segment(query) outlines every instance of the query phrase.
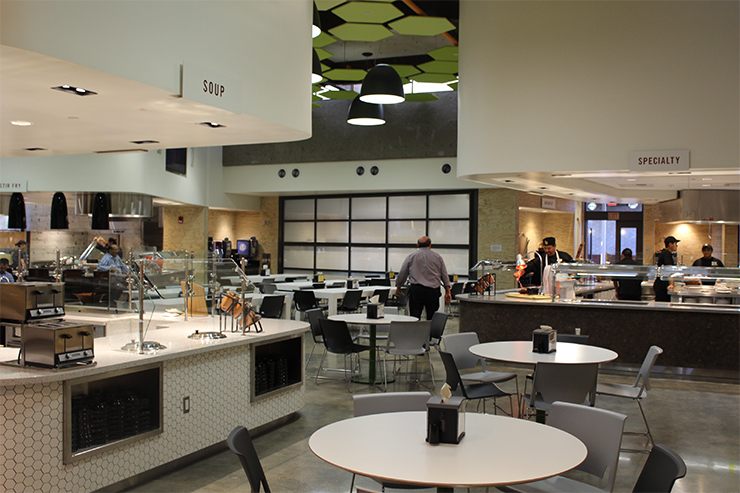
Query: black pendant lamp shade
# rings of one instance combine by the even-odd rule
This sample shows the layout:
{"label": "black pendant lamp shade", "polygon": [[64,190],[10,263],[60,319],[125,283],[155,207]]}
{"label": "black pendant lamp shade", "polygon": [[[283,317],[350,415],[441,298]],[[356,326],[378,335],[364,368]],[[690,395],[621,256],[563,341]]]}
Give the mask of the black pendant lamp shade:
{"label": "black pendant lamp shade", "polygon": [[363,102],[375,104],[395,104],[405,102],[403,83],[395,69],[386,64],[380,64],[371,69],[363,80],[361,89],[360,98]]}
{"label": "black pendant lamp shade", "polygon": [[91,229],[98,230],[106,230],[110,229],[109,224],[109,219],[110,207],[108,195],[104,193],[96,193],[93,200],[92,213],[92,224]]}
{"label": "black pendant lamp shade", "polygon": [[321,25],[319,13],[315,2],[313,2],[313,13],[312,34],[312,38],[318,37],[321,33]]}
{"label": "black pendant lamp shade", "polygon": [[21,193],[13,193],[10,198],[8,214],[9,215],[8,222],[8,229],[17,229],[22,231],[26,231],[26,215],[25,204],[23,196]]}
{"label": "black pendant lamp shade", "polygon": [[349,124],[361,126],[375,126],[385,124],[383,104],[372,104],[363,102],[358,95],[352,102],[349,108],[347,121]]}
{"label": "black pendant lamp shade", "polygon": [[320,82],[322,79],[322,72],[321,63],[317,51],[314,49],[312,49],[313,62],[312,63],[312,78],[311,83],[314,84]]}
{"label": "black pendant lamp shade", "polygon": [[65,195],[62,192],[58,192],[53,195],[51,206],[51,218],[50,229],[69,229],[68,214],[66,199]]}

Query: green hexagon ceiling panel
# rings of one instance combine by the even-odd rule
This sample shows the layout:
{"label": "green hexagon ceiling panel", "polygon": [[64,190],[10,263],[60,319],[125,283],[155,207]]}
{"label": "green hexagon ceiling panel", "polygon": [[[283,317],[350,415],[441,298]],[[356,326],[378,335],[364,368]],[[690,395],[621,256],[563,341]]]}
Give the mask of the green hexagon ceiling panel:
{"label": "green hexagon ceiling panel", "polygon": [[339,100],[340,99],[348,99],[352,100],[360,94],[354,91],[325,91],[320,95],[329,99]]}
{"label": "green hexagon ceiling panel", "polygon": [[390,23],[390,27],[399,34],[408,35],[434,36],[446,32],[453,30],[456,28],[447,18],[438,17],[408,16],[404,18]]}
{"label": "green hexagon ceiling panel", "polygon": [[313,39],[313,48],[321,48],[337,41],[336,39],[327,33],[322,31],[320,35]]}
{"label": "green hexagon ceiling panel", "polygon": [[366,71],[359,69],[332,69],[322,74],[324,78],[331,80],[340,81],[359,81],[363,80],[366,75]]}
{"label": "green hexagon ceiling panel", "polygon": [[349,2],[331,11],[346,22],[379,24],[383,24],[403,16],[402,12],[390,3],[364,2]]}
{"label": "green hexagon ceiling panel", "polygon": [[[419,74],[409,77],[412,80],[419,82],[440,83],[444,84],[456,81],[455,75],[448,74],[426,73]],[[326,74],[323,75],[326,77]]]}
{"label": "green hexagon ceiling panel", "polygon": [[398,73],[400,77],[405,78],[422,72],[413,65],[403,65],[389,64]]}
{"label": "green hexagon ceiling panel", "polygon": [[314,0],[318,10],[322,11],[326,11],[344,3],[347,0]]}
{"label": "green hexagon ceiling panel", "polygon": [[459,48],[455,46],[448,46],[429,51],[427,54],[436,60],[445,61],[453,61],[457,62],[459,57]]}
{"label": "green hexagon ceiling panel", "polygon": [[393,33],[382,25],[376,24],[344,23],[330,30],[331,34],[344,41],[357,41],[374,42],[389,37],[393,36]]}
{"label": "green hexagon ceiling panel", "polygon": [[449,61],[439,61],[435,60],[435,61],[428,62],[418,65],[418,68],[424,72],[430,73],[453,74],[458,73],[458,63]]}
{"label": "green hexagon ceiling panel", "polygon": [[316,51],[319,58],[319,60],[324,60],[334,56],[333,54],[321,48],[316,48],[315,51]]}

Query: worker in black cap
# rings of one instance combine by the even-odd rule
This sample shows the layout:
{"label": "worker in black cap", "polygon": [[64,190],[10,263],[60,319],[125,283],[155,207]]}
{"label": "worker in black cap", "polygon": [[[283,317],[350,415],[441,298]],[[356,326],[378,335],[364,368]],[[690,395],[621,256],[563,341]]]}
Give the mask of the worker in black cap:
{"label": "worker in black cap", "polygon": [[538,286],[542,284],[542,272],[546,266],[562,262],[573,262],[572,257],[567,253],[556,249],[556,239],[553,237],[545,237],[542,242],[543,247],[533,259],[529,261],[524,269],[518,270],[514,273],[514,277],[521,282],[521,278],[530,274],[532,275],[526,283],[527,285]]}
{"label": "worker in black cap", "polygon": [[13,250],[11,254],[10,268],[15,272],[17,277],[21,270],[28,268],[28,261],[27,242],[21,238],[15,245],[16,249]]}
{"label": "worker in black cap", "polygon": [[[677,251],[677,243],[681,241],[672,236],[667,236],[664,241],[665,248],[659,253],[657,260],[657,266],[659,267],[665,265],[676,265],[672,254]],[[655,301],[670,302],[670,296],[668,293],[668,289],[673,287],[673,283],[668,281],[664,281],[657,276],[654,283]]]}
{"label": "worker in black cap", "polygon": [[[707,267],[725,267],[723,263],[720,259],[713,257],[713,248],[711,244],[704,244],[702,247],[702,251],[703,257],[700,258],[694,261],[692,265],[694,266]],[[706,280],[702,279],[702,284],[707,285],[714,285],[716,281],[712,280]]]}

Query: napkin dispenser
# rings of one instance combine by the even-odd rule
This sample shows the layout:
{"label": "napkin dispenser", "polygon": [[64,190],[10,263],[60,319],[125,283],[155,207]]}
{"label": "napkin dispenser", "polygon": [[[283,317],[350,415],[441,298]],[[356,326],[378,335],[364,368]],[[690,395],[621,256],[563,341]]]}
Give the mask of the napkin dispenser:
{"label": "napkin dispenser", "polygon": [[432,396],[427,403],[427,436],[426,441],[434,445],[441,443],[452,444],[459,444],[465,434],[465,413],[463,407],[464,402],[462,396],[452,396],[445,403],[440,396]]}
{"label": "napkin dispenser", "polygon": [[534,330],[532,335],[533,345],[533,352],[538,353],[551,353],[556,351],[557,331],[548,326],[543,325],[538,329]]}
{"label": "napkin dispenser", "polygon": [[367,319],[377,319],[384,318],[384,304],[380,303],[369,303],[366,305],[367,315]]}

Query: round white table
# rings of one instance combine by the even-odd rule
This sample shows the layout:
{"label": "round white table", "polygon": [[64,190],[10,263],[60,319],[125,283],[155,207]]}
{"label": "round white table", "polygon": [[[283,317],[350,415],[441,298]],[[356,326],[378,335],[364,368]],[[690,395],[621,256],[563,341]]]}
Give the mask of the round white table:
{"label": "round white table", "polygon": [[[508,417],[473,413],[466,413],[465,435],[458,445],[443,444],[430,446],[426,441],[426,412],[402,412],[367,415],[333,423],[316,431],[309,439],[309,446],[313,453],[326,462],[356,474],[393,482],[443,487],[466,486],[470,487],[499,486],[539,480],[560,474],[577,466],[586,458],[587,450],[584,444],[573,436],[558,429],[533,422]],[[532,445],[545,453],[532,459]]]}
{"label": "round white table", "polygon": [[371,347],[369,360],[368,377],[366,381],[356,377],[352,381],[375,384],[382,383],[378,379],[376,368],[377,356],[376,350],[377,334],[377,325],[388,325],[392,322],[410,322],[419,320],[415,317],[395,314],[387,314],[382,318],[374,319],[368,318],[366,313],[350,313],[348,314],[330,315],[328,318],[332,320],[344,321],[350,324],[369,325],[369,346]]}
{"label": "round white table", "polygon": [[599,347],[572,343],[558,342],[556,346],[556,351],[552,353],[537,353],[532,351],[532,341],[499,341],[479,344],[470,347],[470,353],[483,358],[507,362],[535,365],[539,362],[548,362],[565,364],[586,363],[602,363],[614,360],[618,357],[617,353],[611,350]]}

